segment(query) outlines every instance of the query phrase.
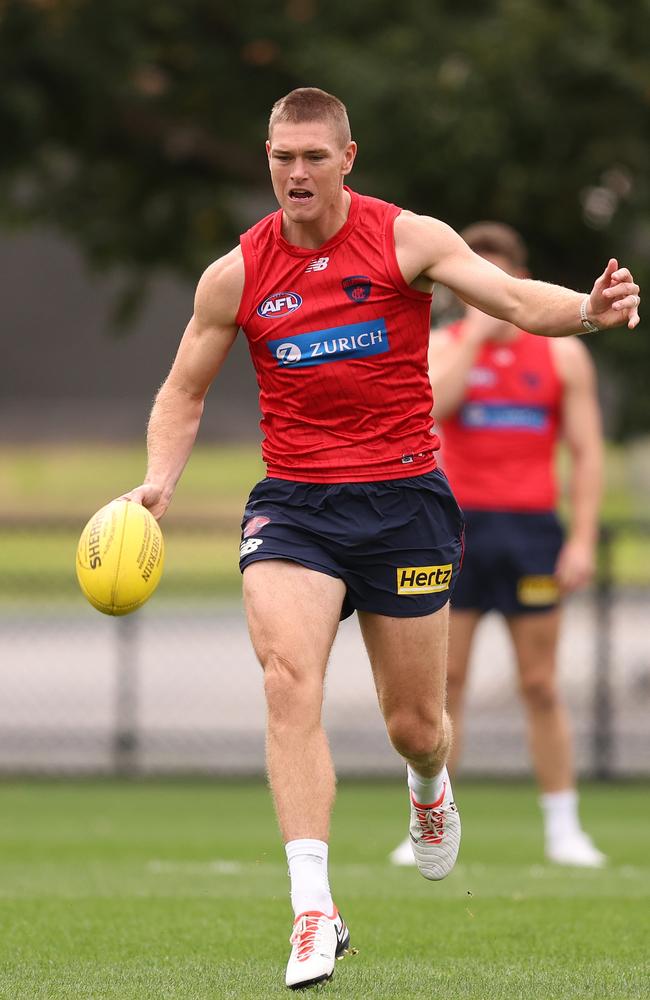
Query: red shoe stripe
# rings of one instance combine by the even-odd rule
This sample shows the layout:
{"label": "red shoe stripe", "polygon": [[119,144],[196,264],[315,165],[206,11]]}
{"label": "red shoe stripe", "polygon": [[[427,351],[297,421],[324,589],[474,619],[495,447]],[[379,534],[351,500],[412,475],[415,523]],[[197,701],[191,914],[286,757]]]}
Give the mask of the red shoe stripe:
{"label": "red shoe stripe", "polygon": [[412,790],[410,794],[413,804],[416,808],[425,809],[430,809],[439,807],[442,803],[446,792],[447,782],[444,780],[442,792],[438,799],[434,803],[428,804],[419,803],[413,795]]}

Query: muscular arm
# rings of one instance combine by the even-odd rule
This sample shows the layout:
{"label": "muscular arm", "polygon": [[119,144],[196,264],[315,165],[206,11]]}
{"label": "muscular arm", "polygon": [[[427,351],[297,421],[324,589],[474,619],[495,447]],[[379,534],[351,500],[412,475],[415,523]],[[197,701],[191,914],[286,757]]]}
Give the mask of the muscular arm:
{"label": "muscular arm", "polygon": [[444,329],[432,331],[429,344],[429,374],[434,400],[433,412],[436,420],[445,420],[459,408],[465,397],[469,373],[475,362],[483,343],[488,339],[497,337],[501,331],[508,328],[508,324],[471,307],[466,310],[460,334],[454,338]]}
{"label": "muscular arm", "polygon": [[[529,279],[513,277],[473,252],[453,229],[437,220],[404,212],[397,219],[395,225],[395,244],[399,266],[407,283],[416,285],[424,279],[444,284],[465,302],[493,316],[535,333],[557,337],[583,332],[580,317],[580,307],[584,294],[563,287]],[[617,261],[612,259],[603,273],[596,281],[589,296],[588,317],[602,329],[628,324],[631,329],[638,324],[639,289],[626,268],[619,268]]]}
{"label": "muscular arm", "polygon": [[452,338],[448,332],[443,329],[432,331],[430,337],[428,358],[429,368],[429,377],[432,388],[434,403],[433,412],[436,421],[445,420],[459,408],[465,395],[468,374],[477,356],[479,345],[464,337]]}
{"label": "muscular arm", "polygon": [[243,288],[244,272],[241,251],[237,248],[210,266],[201,278],[196,291],[194,313],[185,331],[170,372],[158,393],[151,412],[147,433],[148,466],[144,483],[124,496],[148,507],[158,519],[164,514],[170,502],[176,485],[191,452],[199,426],[206,394],[212,381],[220,369],[237,335],[236,316]]}
{"label": "muscular arm", "polygon": [[568,538],[559,556],[556,572],[560,585],[566,590],[573,590],[588,583],[594,573],[599,514],[602,490],[603,451],[601,423],[597,395],[595,369],[587,350],[578,340],[566,340],[553,345],[554,360],[563,384],[562,413],[562,430],[570,455],[569,503],[570,511],[570,525]]}

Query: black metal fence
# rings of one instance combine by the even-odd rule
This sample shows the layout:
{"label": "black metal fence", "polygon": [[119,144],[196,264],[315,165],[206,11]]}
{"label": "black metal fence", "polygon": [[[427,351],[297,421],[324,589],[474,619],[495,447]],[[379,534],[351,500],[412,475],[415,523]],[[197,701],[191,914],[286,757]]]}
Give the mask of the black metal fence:
{"label": "black metal fence", "polygon": [[[636,707],[627,738],[637,745],[639,773],[650,772],[650,717],[647,711],[650,707],[650,561],[650,523],[636,519],[601,525],[598,550],[598,564],[593,597],[594,630],[593,707],[593,754],[591,771],[599,779],[611,777],[620,761],[619,742],[626,737],[622,731],[628,712],[617,718],[618,708],[617,658],[627,656],[635,658],[629,665],[632,677],[627,685]],[[632,653],[626,653],[625,644],[617,633],[620,608],[623,603],[637,609],[636,622],[637,642]],[[618,566],[617,553],[624,538],[636,548],[639,556],[636,579],[626,581]],[[630,761],[629,768],[634,772],[634,764]]]}
{"label": "black metal fence", "polygon": [[[0,523],[0,773],[181,773],[249,774],[262,772],[264,710],[260,672],[250,646],[239,597],[236,525],[214,533],[212,524],[178,524],[167,527],[167,568],[159,590],[146,607],[130,617],[112,619],[97,613],[82,598],[74,577],[74,551],[79,524]],[[601,778],[650,773],[650,522],[621,521],[602,526],[597,580],[593,589],[567,602],[559,672],[574,725],[579,772]],[[523,715],[516,691],[511,653],[499,620],[488,617],[479,636],[469,693],[465,763],[468,772],[511,775],[528,772]],[[325,717],[337,766],[342,773],[401,774],[401,765],[388,744],[355,620],[342,624],[329,668]]]}

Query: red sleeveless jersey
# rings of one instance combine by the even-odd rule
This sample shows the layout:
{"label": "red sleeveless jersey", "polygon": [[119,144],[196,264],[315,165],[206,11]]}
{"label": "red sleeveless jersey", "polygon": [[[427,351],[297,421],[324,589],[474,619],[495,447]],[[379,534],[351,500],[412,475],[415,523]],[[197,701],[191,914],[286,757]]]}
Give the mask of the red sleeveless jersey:
{"label": "red sleeveless jersey", "polygon": [[[469,375],[469,382],[463,403],[453,417],[440,422],[442,439],[442,465],[461,507],[480,510],[528,511],[547,511],[554,508],[557,497],[554,464],[555,451],[559,430],[562,386],[553,361],[550,343],[547,338],[520,331],[515,339],[507,343],[489,342],[484,344]],[[450,327],[451,334],[458,337],[461,323]]]}
{"label": "red sleeveless jersey", "polygon": [[293,246],[281,236],[282,210],[263,219],[240,238],[246,279],[237,321],[246,334],[259,385],[264,438],[262,450],[269,476],[304,482],[356,482],[401,478],[432,471],[439,442],[432,430],[432,396],[428,376],[427,357],[431,295],[411,289],[403,279],[396,258],[393,230],[399,207],[348,190],[351,197],[349,215],[343,227],[317,250]]}

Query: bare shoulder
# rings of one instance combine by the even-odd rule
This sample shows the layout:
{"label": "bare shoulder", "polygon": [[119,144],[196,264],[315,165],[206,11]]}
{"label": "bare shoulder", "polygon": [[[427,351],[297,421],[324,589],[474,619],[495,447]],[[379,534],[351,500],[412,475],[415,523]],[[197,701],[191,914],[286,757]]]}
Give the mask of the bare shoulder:
{"label": "bare shoulder", "polygon": [[471,252],[460,236],[449,225],[434,217],[419,215],[409,211],[402,211],[395,221],[394,230],[395,246],[398,263],[407,283],[411,283],[421,274],[428,273],[431,278],[437,264],[444,259],[460,254]]}
{"label": "bare shoulder", "polygon": [[244,263],[241,249],[238,245],[231,251],[215,261],[205,271],[198,282],[195,298],[195,315],[200,320],[209,324],[229,325],[234,324],[241,300],[245,279]]}
{"label": "bare shoulder", "polygon": [[442,249],[451,243],[461,239],[457,233],[448,225],[442,221],[430,216],[420,215],[403,209],[396,219],[394,228],[396,247],[406,247],[423,239],[427,241],[439,242]]}
{"label": "bare shoulder", "polygon": [[551,338],[549,342],[552,355],[558,374],[565,384],[573,384],[593,377],[595,373],[595,367],[589,351],[586,346],[578,336]]}

